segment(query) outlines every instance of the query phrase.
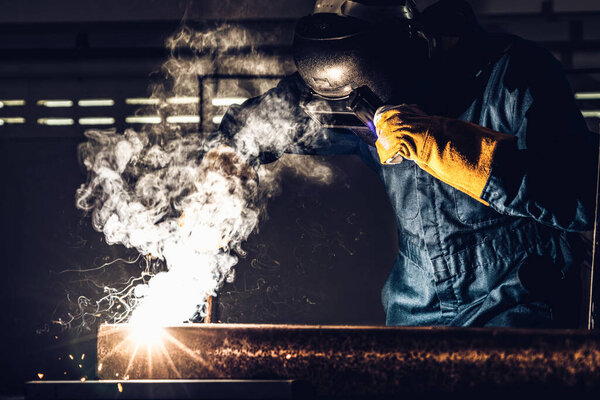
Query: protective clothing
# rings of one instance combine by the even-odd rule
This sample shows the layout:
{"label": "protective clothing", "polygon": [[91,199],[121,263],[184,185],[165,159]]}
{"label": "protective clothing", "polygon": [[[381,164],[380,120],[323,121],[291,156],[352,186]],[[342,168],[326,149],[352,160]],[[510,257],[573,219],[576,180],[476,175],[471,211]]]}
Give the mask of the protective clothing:
{"label": "protective clothing", "polygon": [[[593,224],[598,137],[588,130],[559,64],[548,52],[527,41],[508,35],[483,35],[463,50],[469,65],[458,65],[451,70],[448,62],[422,90],[422,100],[417,103],[429,114],[473,123],[514,137],[494,158],[489,176],[480,197],[487,206],[429,174],[411,161],[393,165],[381,164],[376,148],[343,130],[325,129],[316,134],[310,130],[312,120],[298,107],[305,84],[297,74],[283,79],[276,88],[241,105],[230,107],[219,129],[234,147],[244,141],[235,136],[262,117],[266,126],[274,126],[272,105],[277,104],[277,118],[295,122],[276,127],[281,134],[296,138],[287,151],[309,154],[357,154],[376,172],[386,189],[396,216],[398,231],[398,256],[381,294],[388,325],[423,325],[542,327],[554,326],[552,302],[535,296],[520,281],[518,272],[521,266],[533,258],[552,260],[564,277],[577,262],[570,231],[590,230]],[[260,149],[262,161],[274,160],[282,154],[282,149],[266,146]],[[569,295],[557,292],[558,302]],[[374,242],[373,251],[379,250]]]}
{"label": "protective clothing", "polygon": [[415,105],[401,105],[396,107],[385,106],[380,108],[375,115],[375,122],[378,138],[376,145],[380,160],[387,164],[394,164],[406,159],[416,162],[418,166],[436,178],[467,194],[486,205],[489,205],[480,198],[490,174],[495,154],[500,143],[515,140],[513,136],[494,131],[468,122],[427,115]]}

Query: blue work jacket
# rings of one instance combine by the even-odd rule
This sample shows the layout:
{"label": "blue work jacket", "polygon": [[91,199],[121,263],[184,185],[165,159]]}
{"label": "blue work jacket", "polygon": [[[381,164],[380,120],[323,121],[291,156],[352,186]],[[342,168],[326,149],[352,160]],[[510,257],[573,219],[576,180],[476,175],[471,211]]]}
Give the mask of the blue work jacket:
{"label": "blue work jacket", "polygon": [[[598,147],[596,135],[587,129],[559,63],[546,51],[527,41],[513,36],[483,35],[469,50],[479,55],[474,69],[459,70],[457,79],[449,77],[432,78],[429,86],[423,89],[419,105],[430,113],[467,121],[518,137],[513,147],[504,149],[496,160],[482,197],[490,206],[485,205],[428,174],[411,161],[406,160],[398,165],[381,165],[375,149],[351,134],[330,129],[307,135],[314,123],[297,107],[304,86],[297,74],[283,79],[277,87],[261,96],[229,109],[219,130],[246,156],[252,154],[264,162],[276,159],[284,151],[314,154],[358,154],[376,172],[385,186],[396,215],[399,253],[382,292],[382,299],[388,325],[552,327],[552,301],[536,298],[520,279],[519,269],[528,259],[547,259],[553,264],[540,267],[541,275],[557,267],[562,278],[576,261],[568,232],[592,229]],[[256,129],[293,139],[287,146],[265,134],[259,141],[251,138]]]}

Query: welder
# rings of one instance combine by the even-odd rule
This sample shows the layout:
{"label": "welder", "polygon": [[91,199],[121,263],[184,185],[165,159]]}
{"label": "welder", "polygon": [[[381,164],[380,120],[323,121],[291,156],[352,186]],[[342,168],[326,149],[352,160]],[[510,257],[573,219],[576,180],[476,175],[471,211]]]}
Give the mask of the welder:
{"label": "welder", "polygon": [[[294,54],[298,72],[282,80],[275,89],[228,110],[219,128],[224,140],[239,149],[236,137],[250,118],[268,123],[276,103],[278,119],[286,115],[292,123],[286,128],[297,139],[286,151],[314,154],[357,154],[374,169],[385,186],[395,212],[398,231],[398,256],[381,294],[388,325],[552,327],[573,325],[564,315],[578,315],[575,278],[578,253],[573,250],[574,232],[592,229],[599,140],[587,128],[559,62],[539,46],[510,34],[490,34],[480,27],[469,4],[461,0],[443,0],[419,12],[412,0],[319,0],[312,15],[301,19],[295,31]],[[264,145],[258,157],[263,163],[281,157],[282,150]],[[306,130],[317,120],[322,128],[314,140],[305,140]]]}

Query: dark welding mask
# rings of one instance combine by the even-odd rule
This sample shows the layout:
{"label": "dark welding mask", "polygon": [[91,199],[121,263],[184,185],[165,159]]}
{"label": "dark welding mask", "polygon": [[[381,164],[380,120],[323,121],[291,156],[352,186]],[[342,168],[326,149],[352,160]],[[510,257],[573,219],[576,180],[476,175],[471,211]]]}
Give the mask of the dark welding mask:
{"label": "dark welding mask", "polygon": [[324,127],[351,129],[369,144],[373,145],[376,139],[372,120],[377,108],[404,93],[409,93],[417,70],[426,61],[428,54],[427,41],[419,34],[416,24],[416,9],[413,0],[318,0],[313,13],[301,19],[296,26],[293,49],[296,66],[308,89],[304,94],[301,105],[304,111]]}

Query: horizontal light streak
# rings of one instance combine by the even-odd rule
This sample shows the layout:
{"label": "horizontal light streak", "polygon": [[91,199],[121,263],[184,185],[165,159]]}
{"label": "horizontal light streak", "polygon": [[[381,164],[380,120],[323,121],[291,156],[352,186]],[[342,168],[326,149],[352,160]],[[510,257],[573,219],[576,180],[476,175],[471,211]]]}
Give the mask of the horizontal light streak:
{"label": "horizontal light streak", "polygon": [[575,98],[579,100],[600,100],[600,92],[578,92],[580,93],[575,93]]}
{"label": "horizontal light streak", "polygon": [[40,118],[36,121],[41,125],[54,126],[65,126],[72,125],[74,124],[74,120],[70,118]]}
{"label": "horizontal light streak", "polygon": [[113,99],[82,99],[78,101],[78,106],[83,107],[101,107],[114,106],[114,102],[115,103]]}
{"label": "horizontal light streak", "polygon": [[127,98],[125,99],[125,103],[131,105],[157,105],[160,103],[160,99],[156,98],[143,98],[139,97],[141,98]]}
{"label": "horizontal light streak", "polygon": [[582,111],[582,116],[583,114],[584,118],[600,118],[600,110],[584,110],[586,111]]}
{"label": "horizontal light streak", "polygon": [[111,125],[115,123],[115,119],[111,117],[86,117],[82,118],[79,118],[78,123],[81,125]]}
{"label": "horizontal light streak", "polygon": [[24,106],[26,103],[26,101],[22,99],[1,99],[0,102],[4,106]]}
{"label": "horizontal light streak", "polygon": [[248,99],[244,97],[224,97],[222,98],[213,98],[211,102],[213,106],[229,106],[235,104],[241,104]]}
{"label": "horizontal light streak", "polygon": [[73,106],[73,102],[72,100],[60,99],[47,99],[43,100],[38,100],[36,104],[39,106],[42,106],[52,108],[66,108],[71,107]]}
{"label": "horizontal light streak", "polygon": [[212,119],[213,124],[219,125],[221,123],[224,116],[225,115],[217,115],[219,116],[214,116]]}
{"label": "horizontal light streak", "polygon": [[170,123],[199,123],[201,118],[197,115],[180,115],[178,116],[171,116],[167,117],[167,122]]}
{"label": "horizontal light streak", "polygon": [[26,121],[26,119],[22,117],[2,117],[1,119],[0,117],[1,124],[24,124]]}
{"label": "horizontal light streak", "polygon": [[167,103],[177,105],[190,104],[195,104],[199,103],[199,97],[172,97],[167,99]]}
{"label": "horizontal light streak", "polygon": [[137,124],[135,123],[144,124],[158,124],[162,122],[162,118],[159,116],[129,116],[125,118],[125,122],[131,124]]}

